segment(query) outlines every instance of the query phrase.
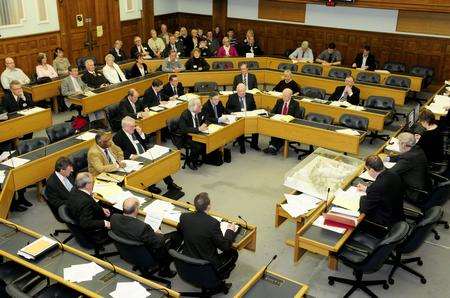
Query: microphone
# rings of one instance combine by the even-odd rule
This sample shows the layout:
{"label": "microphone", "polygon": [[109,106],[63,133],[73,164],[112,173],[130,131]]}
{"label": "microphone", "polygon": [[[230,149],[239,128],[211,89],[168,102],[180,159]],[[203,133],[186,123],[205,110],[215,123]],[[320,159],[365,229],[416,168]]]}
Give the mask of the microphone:
{"label": "microphone", "polygon": [[263,271],[263,272],[262,276],[265,277],[266,273],[266,272],[268,268],[271,264],[277,257],[277,255],[274,255],[271,259],[270,261],[265,267]]}
{"label": "microphone", "polygon": [[242,216],[238,215],[238,218],[242,220],[242,222],[243,220],[245,224],[245,228],[248,229],[248,223],[247,222]]}
{"label": "microphone", "polygon": [[116,275],[117,274],[115,265],[110,261],[106,258],[104,260],[109,263],[112,267],[113,271],[113,274]]}
{"label": "microphone", "polygon": [[64,251],[64,247],[62,242],[58,239],[57,239],[53,233],[48,234],[55,240],[57,241],[62,251]]}
{"label": "microphone", "polygon": [[327,206],[329,204],[328,200],[330,191],[330,187],[328,187],[326,197]]}

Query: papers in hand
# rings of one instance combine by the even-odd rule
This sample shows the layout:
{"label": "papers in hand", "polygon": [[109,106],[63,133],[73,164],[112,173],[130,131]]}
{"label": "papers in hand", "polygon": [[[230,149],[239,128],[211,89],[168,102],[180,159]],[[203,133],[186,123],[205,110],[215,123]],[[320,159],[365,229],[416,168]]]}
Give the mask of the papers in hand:
{"label": "papers in hand", "polygon": [[385,148],[386,150],[396,152],[400,152],[399,144],[399,140],[397,138],[393,137],[389,142],[387,146]]}
{"label": "papers in hand", "polygon": [[119,171],[127,173],[132,173],[130,172],[136,171],[142,168],[143,166],[143,164],[141,162],[133,160],[123,160],[124,164],[125,162],[125,167],[119,168]]}
{"label": "papers in hand", "polygon": [[294,117],[290,115],[285,115],[277,114],[273,116],[270,119],[278,121],[286,122],[290,122],[295,119]]}
{"label": "papers in hand", "polygon": [[40,107],[34,107],[32,108],[19,111],[18,110],[18,114],[25,116],[33,114],[39,112],[46,110]]}
{"label": "papers in hand", "polygon": [[332,203],[336,206],[337,206],[353,211],[359,211],[360,199],[361,196],[367,194],[364,192],[360,192],[356,187],[352,186],[346,190],[338,189],[335,193],[335,195]]}
{"label": "papers in hand", "polygon": [[64,279],[73,282],[80,282],[92,280],[93,277],[104,270],[104,269],[97,264],[93,262],[85,264],[73,265],[69,267],[63,269]]}
{"label": "papers in hand", "polygon": [[1,164],[9,167],[14,168],[18,167],[29,162],[30,160],[18,157],[13,157],[11,158],[1,163]]}
{"label": "papers in hand", "polygon": [[317,207],[317,206],[322,200],[304,193],[298,195],[288,194],[284,194],[285,198],[287,199],[287,203],[281,205],[282,208],[291,216],[295,218],[301,215],[305,214],[309,211]]}
{"label": "papers in hand", "polygon": [[76,139],[82,140],[84,141],[88,141],[94,139],[96,135],[95,133],[91,132],[88,131],[88,132],[83,133],[76,137]]}
{"label": "papers in hand", "polygon": [[158,145],[154,145],[153,147],[147,150],[147,151],[140,155],[142,157],[151,160],[155,160],[164,155],[170,152],[170,148]]}
{"label": "papers in hand", "polygon": [[150,110],[157,112],[165,110],[164,109],[164,108],[160,106],[152,106],[154,107],[150,107]]}
{"label": "papers in hand", "polygon": [[209,134],[211,134],[216,132],[224,128],[223,127],[223,126],[215,124],[210,124],[207,128],[207,130],[203,132]]}
{"label": "papers in hand", "polygon": [[119,282],[117,283],[115,291],[114,291],[108,294],[114,298],[127,298],[131,297],[136,298],[144,298],[150,296],[150,294],[139,282],[135,281],[131,282]]}
{"label": "papers in hand", "polygon": [[343,134],[358,136],[360,135],[359,132],[353,129],[347,128],[343,129],[337,129],[336,132]]}
{"label": "papers in hand", "polygon": [[44,236],[42,236],[42,237],[34,241],[23,248],[19,250],[17,254],[27,259],[31,260],[35,260],[38,256],[47,251],[53,247],[57,245],[57,242],[54,240]]}
{"label": "papers in hand", "polygon": [[313,225],[321,228],[325,229],[341,234],[343,234],[346,230],[345,228],[333,227],[334,226],[325,225],[325,220],[323,216],[321,214],[313,223]]}

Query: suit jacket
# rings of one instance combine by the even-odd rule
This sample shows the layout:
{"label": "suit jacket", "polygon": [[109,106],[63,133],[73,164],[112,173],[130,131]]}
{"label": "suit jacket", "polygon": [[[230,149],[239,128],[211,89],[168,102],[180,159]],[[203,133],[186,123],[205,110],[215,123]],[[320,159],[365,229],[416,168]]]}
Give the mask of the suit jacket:
{"label": "suit jacket", "polygon": [[201,71],[206,71],[210,69],[210,66],[206,60],[202,57],[197,58],[193,57],[192,57],[186,62],[185,66],[186,70]]}
{"label": "suit jacket", "polygon": [[253,52],[255,56],[262,55],[263,55],[264,52],[262,50],[259,44],[255,42],[253,45],[254,46],[251,46],[247,43],[243,43],[240,49],[241,53],[241,55],[245,57],[246,53],[250,53],[252,52],[251,50],[253,47]]}
{"label": "suit jacket", "polygon": [[[142,75],[136,63],[134,63],[130,70],[130,77],[132,78],[141,77]],[[150,72],[148,72],[148,68],[146,64],[144,64],[146,63],[142,64],[144,69],[144,75],[146,75]]]}
{"label": "suit jacket", "polygon": [[[137,154],[137,152],[135,148],[130,140],[126,134],[121,128],[114,136],[113,138],[114,144],[115,144],[123,151],[123,155],[125,159],[129,159],[131,154]],[[144,139],[142,139],[140,135],[135,131],[134,134],[139,143],[143,146],[144,150],[148,149]]]}
{"label": "suit jacket", "polygon": [[[174,92],[170,83],[166,83],[168,84],[165,84],[161,92],[164,96],[165,98],[169,98],[173,96],[174,96]],[[180,96],[185,95],[184,88],[181,82],[178,82],[177,89],[177,94]]]}
{"label": "suit jacket", "polygon": [[[181,113],[179,120],[179,133],[186,135],[189,133],[198,133],[199,131],[198,127],[194,127],[194,120],[193,120],[191,112],[187,109]],[[197,116],[199,121],[200,126],[204,121],[201,113],[200,112]]]}
{"label": "suit jacket", "polygon": [[[239,112],[241,111],[241,107],[238,94],[234,93],[235,94],[230,95],[228,99],[228,101],[226,105],[226,109],[230,112]],[[247,111],[251,111],[256,109],[256,104],[253,95],[249,93],[245,94],[246,105]]]}
{"label": "suit jacket", "polygon": [[224,237],[221,231],[219,221],[204,212],[193,212],[191,213],[183,213],[180,218],[180,221],[177,227],[178,231],[183,235],[184,242],[183,249],[183,254],[192,257],[207,260],[217,267],[221,264],[217,250],[226,251],[232,249],[232,241],[234,234],[232,230],[227,230]]}
{"label": "suit jacket", "polygon": [[[139,51],[136,45],[133,45],[130,50],[130,58],[134,58],[135,59],[139,53]],[[151,57],[154,57],[154,54],[150,47],[147,43],[142,42],[142,46],[146,52],[148,52]]]}
{"label": "suit jacket", "polygon": [[[192,36],[188,36],[185,40],[184,45],[185,43],[185,51],[186,55],[190,55],[192,51],[194,48],[194,42]],[[200,38],[198,36],[197,39],[197,47],[200,42]]]}
{"label": "suit jacket", "polygon": [[[289,102],[288,111],[288,115],[290,115],[296,118],[301,118],[302,114],[299,104],[296,100],[291,99]],[[281,114],[283,109],[284,103],[283,99],[278,99],[276,103],[271,112],[275,114]]]}
{"label": "suit jacket", "polygon": [[120,101],[119,105],[120,119],[117,119],[121,121],[124,117],[128,116],[137,119],[137,113],[143,111],[143,105],[141,100],[139,99],[135,102],[136,113],[135,113],[131,104],[127,97],[126,97]]}
{"label": "suit jacket", "polygon": [[[176,49],[179,54],[180,57],[184,57],[185,55],[185,51],[183,42],[179,41],[176,41],[175,46]],[[163,52],[163,57],[166,58],[168,57],[170,52],[172,49],[172,45],[169,43],[165,48]]]}
{"label": "suit jacket", "polygon": [[[353,92],[352,96],[347,96],[347,101],[352,104],[354,105],[358,105],[360,100],[360,91],[358,87],[352,86],[352,90]],[[336,101],[338,101],[341,97],[344,91],[345,87],[346,86],[337,86],[333,94],[330,96],[329,100]]]}
{"label": "suit jacket", "polygon": [[[61,94],[66,97],[67,97],[76,93],[74,85],[72,80],[70,76],[68,76],[61,81]],[[76,79],[82,91],[84,92],[88,90],[92,90],[92,88],[88,87],[82,80],[80,77],[77,77]]]}
{"label": "suit jacket", "polygon": [[[70,192],[69,192],[61,181],[54,172],[53,172],[47,180],[46,187],[46,195],[48,199],[48,204],[57,211],[60,206],[66,204],[69,197]],[[68,178],[70,182],[74,185],[74,181],[73,177],[69,176]]]}
{"label": "suit jacket", "polygon": [[218,123],[218,119],[224,114],[228,114],[228,112],[223,105],[221,101],[219,101],[216,107],[217,113],[217,117],[216,117],[212,103],[208,100],[202,107],[201,115],[205,118],[203,119],[209,123],[213,123],[217,124]]}
{"label": "suit jacket", "polygon": [[22,98],[16,101],[16,100],[11,92],[5,92],[3,102],[3,106],[6,111],[6,112],[10,113],[15,112],[33,107],[34,103],[31,97],[31,95],[24,93],[23,94],[23,95],[25,99]]}
{"label": "suit jacket", "polygon": [[[253,88],[258,88],[258,85],[256,76],[254,74],[248,73],[248,90],[255,89]],[[233,90],[236,90],[236,88],[239,83],[243,83],[242,78],[242,74],[241,74],[234,76],[233,85]]]}
{"label": "suit jacket", "polygon": [[116,48],[111,48],[113,49],[110,49],[109,53],[113,55],[115,59],[114,61],[117,63],[118,62],[122,61],[127,60],[127,57],[124,51],[121,48],[119,51],[120,57],[115,49]]}
{"label": "suit jacket", "polygon": [[397,222],[403,220],[403,207],[404,189],[401,178],[394,172],[388,169],[386,169],[377,176],[376,180],[371,185],[367,187],[366,196],[361,197],[360,204],[360,212],[365,213],[366,219],[387,227],[390,227]]}
{"label": "suit jacket", "polygon": [[159,92],[159,98],[151,86],[145,91],[145,92],[142,103],[144,109],[145,107],[149,108],[154,106],[158,106],[160,103],[160,101],[166,101],[168,100],[166,96],[161,92]]}
{"label": "suit jacket", "polygon": [[[369,54],[366,61],[366,65],[368,68],[368,70],[372,71],[376,69],[375,56],[371,53],[369,53]],[[355,58],[354,61],[355,64],[356,62],[357,67],[360,68],[362,64],[363,58],[363,53],[358,53]]]}
{"label": "suit jacket", "polygon": [[100,230],[105,229],[104,221],[106,217],[101,206],[96,202],[93,197],[86,193],[74,187],[70,193],[69,198],[67,201],[67,206],[69,210],[70,214],[79,224],[84,231],[88,232],[96,230]]}
{"label": "suit jacket", "polygon": [[[88,169],[90,173],[94,176],[96,176],[104,172],[112,172],[117,169],[116,165],[108,163],[107,159],[104,153],[98,145],[94,143],[90,148],[87,155],[88,161]],[[118,162],[123,160],[124,158],[122,150],[116,145],[112,143],[111,147],[108,149],[114,156]]]}
{"label": "suit jacket", "polygon": [[97,71],[94,71],[94,73],[86,72],[84,73],[82,77],[82,81],[88,86],[91,88],[95,89],[99,88],[102,84],[110,84],[108,80],[103,76],[103,74]]}

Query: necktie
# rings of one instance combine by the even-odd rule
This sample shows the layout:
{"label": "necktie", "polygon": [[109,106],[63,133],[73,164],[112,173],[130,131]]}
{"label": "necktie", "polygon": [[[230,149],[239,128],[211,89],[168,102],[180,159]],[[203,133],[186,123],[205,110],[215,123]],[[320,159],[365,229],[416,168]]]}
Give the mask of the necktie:
{"label": "necktie", "polygon": [[194,116],[196,128],[198,128],[200,126],[199,121],[197,114],[194,115],[196,116]]}
{"label": "necktie", "polygon": [[161,98],[159,93],[157,93],[157,95],[158,105],[160,102]]}
{"label": "necktie", "polygon": [[214,115],[215,113],[215,118],[218,119],[219,118],[218,115],[217,110],[217,106],[215,105],[213,105]]}
{"label": "necktie", "polygon": [[306,51],[302,50],[302,54],[301,57],[304,58],[305,52]]}
{"label": "necktie", "polygon": [[240,100],[241,110],[245,109],[244,100],[244,98],[240,97],[239,100]]}
{"label": "necktie", "polygon": [[287,115],[288,113],[288,103],[284,103],[282,111],[282,115]]}
{"label": "necktie", "polygon": [[174,95],[178,95],[177,92],[177,87],[176,86],[172,86]]}
{"label": "necktie", "polygon": [[105,150],[104,148],[104,152],[107,160],[109,164],[112,164],[112,160],[108,152],[108,151],[107,147]]}
{"label": "necktie", "polygon": [[243,83],[246,87],[247,85],[247,80],[246,75],[243,75]]}
{"label": "necktie", "polygon": [[136,105],[132,102],[129,103],[131,104],[134,114],[136,114]]}
{"label": "necktie", "polygon": [[139,53],[143,53],[142,46],[139,46]]}
{"label": "necktie", "polygon": [[131,134],[133,142],[134,142],[137,148],[138,154],[141,154],[145,152],[144,148],[143,147],[140,142],[139,142],[134,134],[135,133]]}
{"label": "necktie", "polygon": [[119,72],[115,69],[119,79],[119,82],[122,82],[122,79]]}
{"label": "necktie", "polygon": [[174,44],[172,44],[172,50],[176,51],[177,50]]}
{"label": "necktie", "polygon": [[333,54],[331,54],[333,53],[329,54],[328,61],[329,62],[331,63],[333,59]]}

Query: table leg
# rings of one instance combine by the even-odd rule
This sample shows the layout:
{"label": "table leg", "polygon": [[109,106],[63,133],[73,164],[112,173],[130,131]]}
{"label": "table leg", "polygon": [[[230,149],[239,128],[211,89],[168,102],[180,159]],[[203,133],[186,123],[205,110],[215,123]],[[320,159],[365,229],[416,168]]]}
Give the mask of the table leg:
{"label": "table leg", "polygon": [[328,257],[328,267],[330,270],[334,270],[334,271],[338,269],[338,261],[336,256],[332,254],[331,253]]}
{"label": "table leg", "polygon": [[287,140],[284,140],[283,155],[284,158],[287,158],[288,156],[289,149],[289,145]]}
{"label": "table leg", "polygon": [[57,97],[52,97],[51,100],[52,104],[52,108],[53,112],[57,113],[58,111],[58,104]]}
{"label": "table leg", "polygon": [[156,136],[155,140],[156,144],[161,145],[161,130],[159,130],[156,132]]}

